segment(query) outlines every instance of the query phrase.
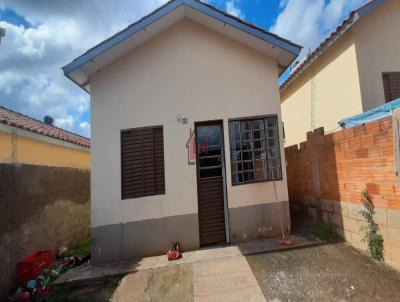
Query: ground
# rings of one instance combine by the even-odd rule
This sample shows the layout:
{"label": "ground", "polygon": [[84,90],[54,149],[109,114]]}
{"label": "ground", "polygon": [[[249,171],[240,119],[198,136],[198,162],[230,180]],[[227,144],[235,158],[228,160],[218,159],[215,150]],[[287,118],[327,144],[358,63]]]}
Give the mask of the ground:
{"label": "ground", "polygon": [[314,247],[282,252],[248,256],[247,260],[265,296],[267,301],[395,301],[399,301],[400,287],[400,273],[381,263],[377,263],[345,243],[337,243]]}
{"label": "ground", "polygon": [[104,278],[93,280],[89,282],[69,283],[57,286],[58,287],[54,288],[50,295],[38,301],[39,302],[103,302],[111,300],[117,287],[118,287],[123,276],[112,276]]}
{"label": "ground", "polygon": [[[230,246],[192,252],[178,262],[164,264],[164,257],[147,259],[135,264],[134,270],[123,278],[120,283],[110,279],[102,285],[88,285],[89,290],[85,291],[83,286],[72,289],[81,298],[67,301],[109,301],[110,296],[114,302],[137,301],[243,301],[352,301],[399,301],[400,287],[400,273],[384,264],[373,261],[363,253],[342,242],[336,241],[290,250],[243,256],[244,247]],[[111,267],[105,269],[110,272]],[[99,293],[103,293],[102,299]]]}

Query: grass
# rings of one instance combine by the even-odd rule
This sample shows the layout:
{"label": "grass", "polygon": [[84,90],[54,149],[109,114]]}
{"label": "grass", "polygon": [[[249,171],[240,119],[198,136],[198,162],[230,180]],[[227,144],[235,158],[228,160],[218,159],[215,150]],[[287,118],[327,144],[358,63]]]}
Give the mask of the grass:
{"label": "grass", "polygon": [[71,255],[73,255],[79,257],[83,257],[89,255],[91,251],[91,241],[89,237],[88,239],[82,240],[79,242],[78,247],[74,248],[71,249]]}
{"label": "grass", "polygon": [[317,225],[314,227],[313,234],[323,240],[331,239],[333,238],[337,238],[338,236],[334,228],[331,224],[323,223],[318,225]]}

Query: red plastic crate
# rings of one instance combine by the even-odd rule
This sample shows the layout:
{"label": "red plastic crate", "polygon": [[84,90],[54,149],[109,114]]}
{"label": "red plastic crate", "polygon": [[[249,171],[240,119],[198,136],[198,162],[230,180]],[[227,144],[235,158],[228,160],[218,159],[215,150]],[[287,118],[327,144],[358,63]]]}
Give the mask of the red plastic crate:
{"label": "red plastic crate", "polygon": [[52,253],[49,249],[44,251],[38,251],[19,262],[17,266],[17,275],[19,283],[25,283],[30,280],[36,278],[44,269],[49,267],[52,263],[53,259]]}

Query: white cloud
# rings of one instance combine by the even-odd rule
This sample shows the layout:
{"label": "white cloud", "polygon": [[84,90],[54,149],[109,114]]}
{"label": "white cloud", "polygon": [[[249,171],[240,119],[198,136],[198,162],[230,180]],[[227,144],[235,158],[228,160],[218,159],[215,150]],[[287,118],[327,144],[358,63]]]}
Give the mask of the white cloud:
{"label": "white cloud", "polygon": [[91,127],[89,123],[85,121],[80,123],[80,127],[83,131],[84,136],[89,137],[90,137],[90,135]]}
{"label": "white cloud", "polygon": [[319,44],[343,19],[349,15],[350,11],[358,7],[367,0],[281,0],[280,3],[282,10],[278,16],[275,23],[270,29],[273,32],[305,47],[300,57],[304,57],[309,51],[315,49]]}
{"label": "white cloud", "polygon": [[0,46],[0,104],[40,119],[47,115],[53,116],[56,125],[87,135],[90,129],[86,126],[82,127],[81,123],[88,123],[89,109],[89,95],[62,75],[61,67],[94,45],[118,31],[167,1],[168,0],[124,0],[117,3],[112,0],[87,0],[83,1],[73,0],[38,0],[34,1],[15,0],[0,4],[0,8],[8,8],[22,16],[33,26],[29,28],[12,24],[5,21],[0,21],[0,27],[6,28],[6,35],[2,40]]}
{"label": "white cloud", "polygon": [[71,130],[74,124],[75,120],[73,116],[70,115],[64,118],[59,118],[54,121],[54,124],[58,127],[69,130]]}
{"label": "white cloud", "polygon": [[239,1],[240,0],[227,0],[225,5],[226,9],[226,12],[237,17],[244,19],[245,16],[244,15],[240,8],[238,7]]}

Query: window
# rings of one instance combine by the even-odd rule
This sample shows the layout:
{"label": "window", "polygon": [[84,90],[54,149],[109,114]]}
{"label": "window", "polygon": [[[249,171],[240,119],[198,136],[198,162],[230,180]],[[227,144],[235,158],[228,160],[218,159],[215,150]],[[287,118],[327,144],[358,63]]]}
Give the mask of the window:
{"label": "window", "polygon": [[121,131],[121,190],[122,199],[136,198],[153,195],[165,194],[164,154],[163,137],[163,129],[161,125],[156,127],[137,128]]}
{"label": "window", "polygon": [[383,76],[383,82],[385,98],[386,103],[400,98],[400,72],[391,72],[389,73],[383,73],[382,78]]}
{"label": "window", "polygon": [[270,117],[252,119],[234,120],[229,122],[230,143],[232,172],[232,181],[233,185],[262,181],[282,180],[282,174],[280,152],[279,134],[278,127],[278,120],[276,116]]}
{"label": "window", "polygon": [[200,126],[196,128],[197,133],[196,134],[197,138],[198,166],[199,178],[201,179],[218,177],[222,177],[223,163],[223,153],[222,155],[223,147],[221,128],[221,125],[207,125],[205,126]]}

